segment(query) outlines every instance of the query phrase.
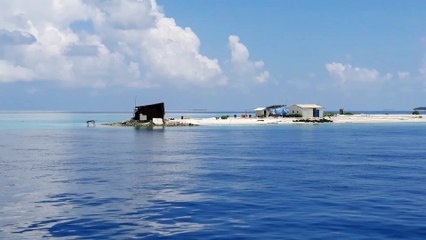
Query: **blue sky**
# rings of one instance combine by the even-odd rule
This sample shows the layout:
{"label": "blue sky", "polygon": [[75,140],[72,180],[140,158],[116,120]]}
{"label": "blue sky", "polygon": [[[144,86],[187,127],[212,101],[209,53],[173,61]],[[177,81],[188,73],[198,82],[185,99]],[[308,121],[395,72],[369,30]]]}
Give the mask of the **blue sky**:
{"label": "blue sky", "polygon": [[211,110],[247,110],[260,106],[276,104],[315,103],[322,105],[328,110],[335,110],[342,107],[353,110],[408,110],[426,103],[426,1],[338,1],[232,0],[185,0],[61,1],[45,0],[35,3],[22,0],[14,1],[0,0],[2,7],[0,11],[0,110],[126,111],[131,110],[136,97],[138,105],[164,101],[168,110],[206,109]]}

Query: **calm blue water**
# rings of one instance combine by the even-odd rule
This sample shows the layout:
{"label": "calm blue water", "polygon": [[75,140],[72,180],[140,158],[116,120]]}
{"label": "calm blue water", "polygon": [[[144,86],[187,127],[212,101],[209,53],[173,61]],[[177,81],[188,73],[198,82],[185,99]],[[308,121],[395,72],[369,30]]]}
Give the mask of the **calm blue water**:
{"label": "calm blue water", "polygon": [[0,239],[267,239],[426,239],[426,124],[380,124],[340,125],[189,127],[158,129],[140,129],[97,126],[93,128],[86,128],[85,120],[95,119],[99,122],[126,120],[129,114],[15,113],[0,113]]}

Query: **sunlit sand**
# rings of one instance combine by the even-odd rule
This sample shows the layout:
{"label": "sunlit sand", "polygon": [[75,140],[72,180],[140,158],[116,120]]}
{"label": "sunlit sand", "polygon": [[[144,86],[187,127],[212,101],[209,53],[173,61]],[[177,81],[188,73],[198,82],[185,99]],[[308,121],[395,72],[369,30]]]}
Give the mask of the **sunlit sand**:
{"label": "sunlit sand", "polygon": [[[301,118],[290,118],[276,117],[258,118],[254,117],[250,118],[235,117],[231,117],[224,119],[212,117],[213,118],[198,118],[180,119],[170,120],[170,122],[174,122],[178,123],[198,125],[202,126],[221,125],[257,125],[280,124],[313,124],[311,123],[293,122]],[[426,123],[426,118],[420,115],[398,114],[384,115],[386,114],[358,114],[354,115],[340,115],[329,117],[325,117],[325,119],[333,121],[334,122],[323,124],[331,124],[335,123],[339,124],[346,123]]]}

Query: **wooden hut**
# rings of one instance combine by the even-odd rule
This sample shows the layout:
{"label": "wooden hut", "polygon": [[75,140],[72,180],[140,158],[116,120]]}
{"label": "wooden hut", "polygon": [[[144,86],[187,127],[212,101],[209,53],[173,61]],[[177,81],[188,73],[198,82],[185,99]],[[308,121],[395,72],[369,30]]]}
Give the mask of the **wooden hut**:
{"label": "wooden hut", "polygon": [[297,114],[302,115],[302,117],[306,119],[315,118],[322,118],[324,113],[324,109],[322,106],[315,104],[298,104],[291,106],[289,109],[289,114]]}
{"label": "wooden hut", "polygon": [[154,121],[154,118],[161,118],[164,122],[165,110],[164,103],[157,103],[155,104],[139,106],[136,106],[134,110],[134,114],[133,119],[136,120],[144,122]]}

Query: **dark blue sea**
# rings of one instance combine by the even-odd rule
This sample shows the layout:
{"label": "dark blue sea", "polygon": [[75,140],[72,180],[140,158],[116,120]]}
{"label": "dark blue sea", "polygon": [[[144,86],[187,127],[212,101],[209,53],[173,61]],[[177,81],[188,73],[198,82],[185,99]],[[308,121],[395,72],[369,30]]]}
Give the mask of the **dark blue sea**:
{"label": "dark blue sea", "polygon": [[353,124],[191,127],[140,129],[102,126],[87,127],[85,121],[91,119],[103,122],[127,120],[131,115],[124,113],[2,113],[0,118],[0,239],[426,239],[426,124]]}

